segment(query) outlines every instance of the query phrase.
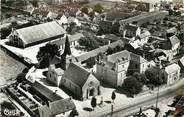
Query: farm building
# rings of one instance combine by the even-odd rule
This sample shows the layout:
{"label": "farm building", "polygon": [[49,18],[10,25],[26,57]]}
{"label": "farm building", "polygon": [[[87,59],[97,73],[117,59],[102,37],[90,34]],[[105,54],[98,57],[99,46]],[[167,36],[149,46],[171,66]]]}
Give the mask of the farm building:
{"label": "farm building", "polygon": [[65,31],[56,21],[51,21],[53,22],[50,22],[33,26],[20,29],[14,30],[12,30],[12,33],[8,36],[10,43],[14,45],[15,46],[24,48],[27,47],[31,46],[45,42],[60,38],[64,37]]}

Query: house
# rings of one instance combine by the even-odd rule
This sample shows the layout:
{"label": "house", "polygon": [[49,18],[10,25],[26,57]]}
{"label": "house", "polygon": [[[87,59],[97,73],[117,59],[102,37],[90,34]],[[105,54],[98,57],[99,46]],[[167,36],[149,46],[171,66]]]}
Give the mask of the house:
{"label": "house", "polygon": [[137,25],[127,24],[129,25],[125,25],[123,33],[123,37],[126,38],[127,38],[132,41],[136,40],[135,39],[135,37],[139,36],[141,32],[140,26],[139,28]]}
{"label": "house", "polygon": [[158,60],[168,61],[171,61],[173,58],[173,54],[172,50],[156,49],[154,51],[154,55],[159,58],[162,58]]}
{"label": "house", "polygon": [[[85,36],[81,33],[76,33],[73,35],[68,35],[68,37],[70,44],[71,47],[75,47],[79,45],[78,41],[83,37]],[[66,38],[60,38],[60,39],[52,41],[51,43],[54,44],[58,45],[60,48],[63,48],[65,43]]]}
{"label": "house", "polygon": [[142,33],[136,38],[140,41],[141,45],[142,46],[147,43],[149,38],[151,35],[151,33],[149,31],[145,30],[140,32]]}
{"label": "house", "polygon": [[179,65],[174,63],[175,64],[168,65],[170,66],[165,67],[164,73],[164,77],[167,78],[167,85],[171,85],[175,83],[175,82],[179,80],[180,76],[180,69],[181,69]]}
{"label": "house", "polygon": [[54,12],[50,11],[49,11],[46,17],[53,20],[57,18],[58,16],[58,14]]}
{"label": "house", "polygon": [[68,24],[68,20],[66,16],[65,15],[61,15],[63,16],[59,19],[61,20],[58,20],[58,22],[60,25],[64,25]]}
{"label": "house", "polygon": [[179,61],[178,63],[181,68],[181,72],[184,72],[184,55]]}
{"label": "house", "polygon": [[8,37],[10,42],[11,43],[15,46],[24,48],[35,45],[45,42],[60,38],[64,37],[65,31],[56,21],[52,21],[47,23],[36,25],[28,27],[15,30],[14,29]]}
{"label": "house", "polygon": [[81,26],[81,24],[79,20],[75,17],[70,17],[72,16],[68,17],[68,24],[73,23],[77,24],[75,25],[77,26]]}
{"label": "house", "polygon": [[51,117],[62,114],[63,113],[70,111],[76,108],[76,107],[72,99],[70,98],[65,98],[67,99],[62,99],[52,102],[49,103],[49,105],[44,105],[38,108],[39,116],[40,117]]}
{"label": "house", "polygon": [[91,96],[99,95],[100,93],[100,83],[93,74],[89,72],[83,68],[79,65],[78,64],[70,63],[68,67],[64,73],[64,75],[62,79],[62,86],[63,86],[69,90],[80,99],[82,100],[89,99],[90,95]]}
{"label": "house", "polygon": [[120,31],[122,27],[123,28],[125,24],[135,22],[137,22],[138,25],[145,24],[143,23],[149,22],[160,21],[164,19],[169,13],[164,11],[153,11],[155,12],[141,13],[140,15],[136,15],[136,16],[124,19],[119,22],[121,26],[120,29]]}
{"label": "house", "polygon": [[180,40],[176,37],[178,36],[172,35],[174,36],[169,37],[169,40],[171,44],[171,48],[173,52],[173,56],[174,55],[178,54],[180,46]]}
{"label": "house", "polygon": [[116,41],[112,43],[111,43],[108,45],[103,46],[88,52],[89,53],[85,53],[81,55],[74,58],[75,60],[73,61],[82,62],[83,62],[88,59],[92,57],[96,57],[99,53],[104,53],[109,49],[107,48],[112,48],[113,49],[117,47],[117,46],[124,47],[124,43],[120,40],[119,40],[117,41]]}
{"label": "house", "polygon": [[101,80],[108,83],[113,86],[116,87],[121,86],[124,81],[124,80],[126,77],[126,73],[128,70],[129,62],[130,62],[129,60],[128,51],[121,51],[123,52],[116,53],[112,55],[106,56],[108,57],[103,59],[107,59],[102,62],[97,63],[96,66],[96,70],[95,74],[99,80]]}
{"label": "house", "polygon": [[144,73],[147,68],[147,61],[143,58],[140,56],[130,52],[126,50],[120,52],[118,52],[114,54],[107,56],[107,57],[105,56],[102,61],[98,62],[95,67],[96,67],[95,75],[96,75],[98,79],[106,82],[110,84],[115,87],[121,86],[124,81],[125,77],[126,79],[127,72],[133,73],[134,72]]}

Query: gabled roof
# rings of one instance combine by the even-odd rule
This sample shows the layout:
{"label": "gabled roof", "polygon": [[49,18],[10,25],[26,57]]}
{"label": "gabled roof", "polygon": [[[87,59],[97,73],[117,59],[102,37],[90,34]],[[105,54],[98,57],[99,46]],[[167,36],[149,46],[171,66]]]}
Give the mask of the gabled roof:
{"label": "gabled roof", "polygon": [[[80,39],[82,38],[80,37],[84,37],[84,35],[80,33],[77,33],[68,37],[69,41],[69,42],[78,41]],[[60,38],[62,39],[55,40],[50,43],[55,44],[59,46],[66,44],[65,43],[66,38]]]}
{"label": "gabled roof", "polygon": [[107,60],[110,62],[113,62],[114,63],[118,61],[119,60],[128,60],[135,61],[139,63],[142,63],[147,62],[144,58],[138,55],[133,53],[126,50],[123,51],[119,52],[118,52],[114,54],[108,56]]}
{"label": "gabled roof", "polygon": [[69,79],[71,81],[77,85],[81,87],[84,85],[88,78],[90,74],[90,73],[80,66],[76,64],[72,63],[70,63],[67,69],[64,74],[65,78]]}
{"label": "gabled roof", "polygon": [[169,39],[172,45],[173,46],[181,42],[180,41],[178,38],[176,38],[178,37],[174,35],[169,38]]}
{"label": "gabled roof", "polygon": [[83,54],[80,56],[76,57],[77,61],[83,61],[89,59],[91,57],[95,57],[96,56],[100,53],[102,53],[106,52],[109,47],[111,48],[115,48],[117,46],[122,46],[120,47],[124,46],[124,44],[121,40],[117,40],[119,41],[114,42],[109,45],[106,45],[93,50],[87,53]]}
{"label": "gabled roof", "polygon": [[139,35],[140,39],[141,39],[151,36],[151,33],[148,31],[145,32]]}
{"label": "gabled roof", "polygon": [[33,86],[33,88],[39,92],[39,93],[52,102],[58,100],[62,99],[62,97],[61,97],[50,90],[41,84],[37,82],[34,82],[32,86]]}
{"label": "gabled roof", "polygon": [[81,33],[76,33],[73,35],[69,36],[69,42],[77,41],[83,37],[85,36]]}
{"label": "gabled roof", "polygon": [[172,73],[178,70],[180,70],[180,66],[179,65],[174,63],[175,64],[170,65],[166,67],[165,68],[165,72],[168,74]]}
{"label": "gabled roof", "polygon": [[43,40],[49,39],[50,38],[59,37],[66,33],[64,29],[55,21],[51,21],[53,22],[50,22],[42,24],[32,26],[20,29],[17,29],[16,31],[21,39],[22,39],[25,44],[28,44]]}
{"label": "gabled roof", "polygon": [[66,16],[65,15],[61,15],[63,16],[59,19],[61,20],[58,20],[58,23],[61,24],[67,24],[68,22],[68,20]]}
{"label": "gabled roof", "polygon": [[47,18],[53,19],[57,18],[58,14],[54,12],[51,12],[51,11],[47,14]]}
{"label": "gabled roof", "polygon": [[107,61],[114,63],[121,59],[121,60],[125,59],[123,60],[130,60],[130,52],[126,50],[123,51],[119,52],[118,52],[114,54],[107,56]]}
{"label": "gabled roof", "polygon": [[55,115],[63,113],[74,109],[75,107],[75,105],[72,99],[68,98],[66,99],[64,99],[58,100],[54,102],[50,103],[49,107],[50,107],[52,114]]}

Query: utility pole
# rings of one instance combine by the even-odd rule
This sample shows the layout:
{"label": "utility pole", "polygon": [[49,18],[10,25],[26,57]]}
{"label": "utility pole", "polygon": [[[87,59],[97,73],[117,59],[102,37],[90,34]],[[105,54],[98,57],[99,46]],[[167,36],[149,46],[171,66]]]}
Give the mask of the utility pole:
{"label": "utility pole", "polygon": [[157,95],[156,102],[156,110],[158,108],[158,104],[159,92],[159,85],[158,87]]}

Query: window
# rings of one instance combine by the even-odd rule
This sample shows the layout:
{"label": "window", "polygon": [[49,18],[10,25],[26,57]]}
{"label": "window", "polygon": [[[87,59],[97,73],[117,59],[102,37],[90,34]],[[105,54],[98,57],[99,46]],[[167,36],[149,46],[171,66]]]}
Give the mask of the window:
{"label": "window", "polygon": [[51,73],[49,74],[51,79],[52,76]]}
{"label": "window", "polygon": [[138,66],[139,65],[135,64],[135,68],[138,68]]}

